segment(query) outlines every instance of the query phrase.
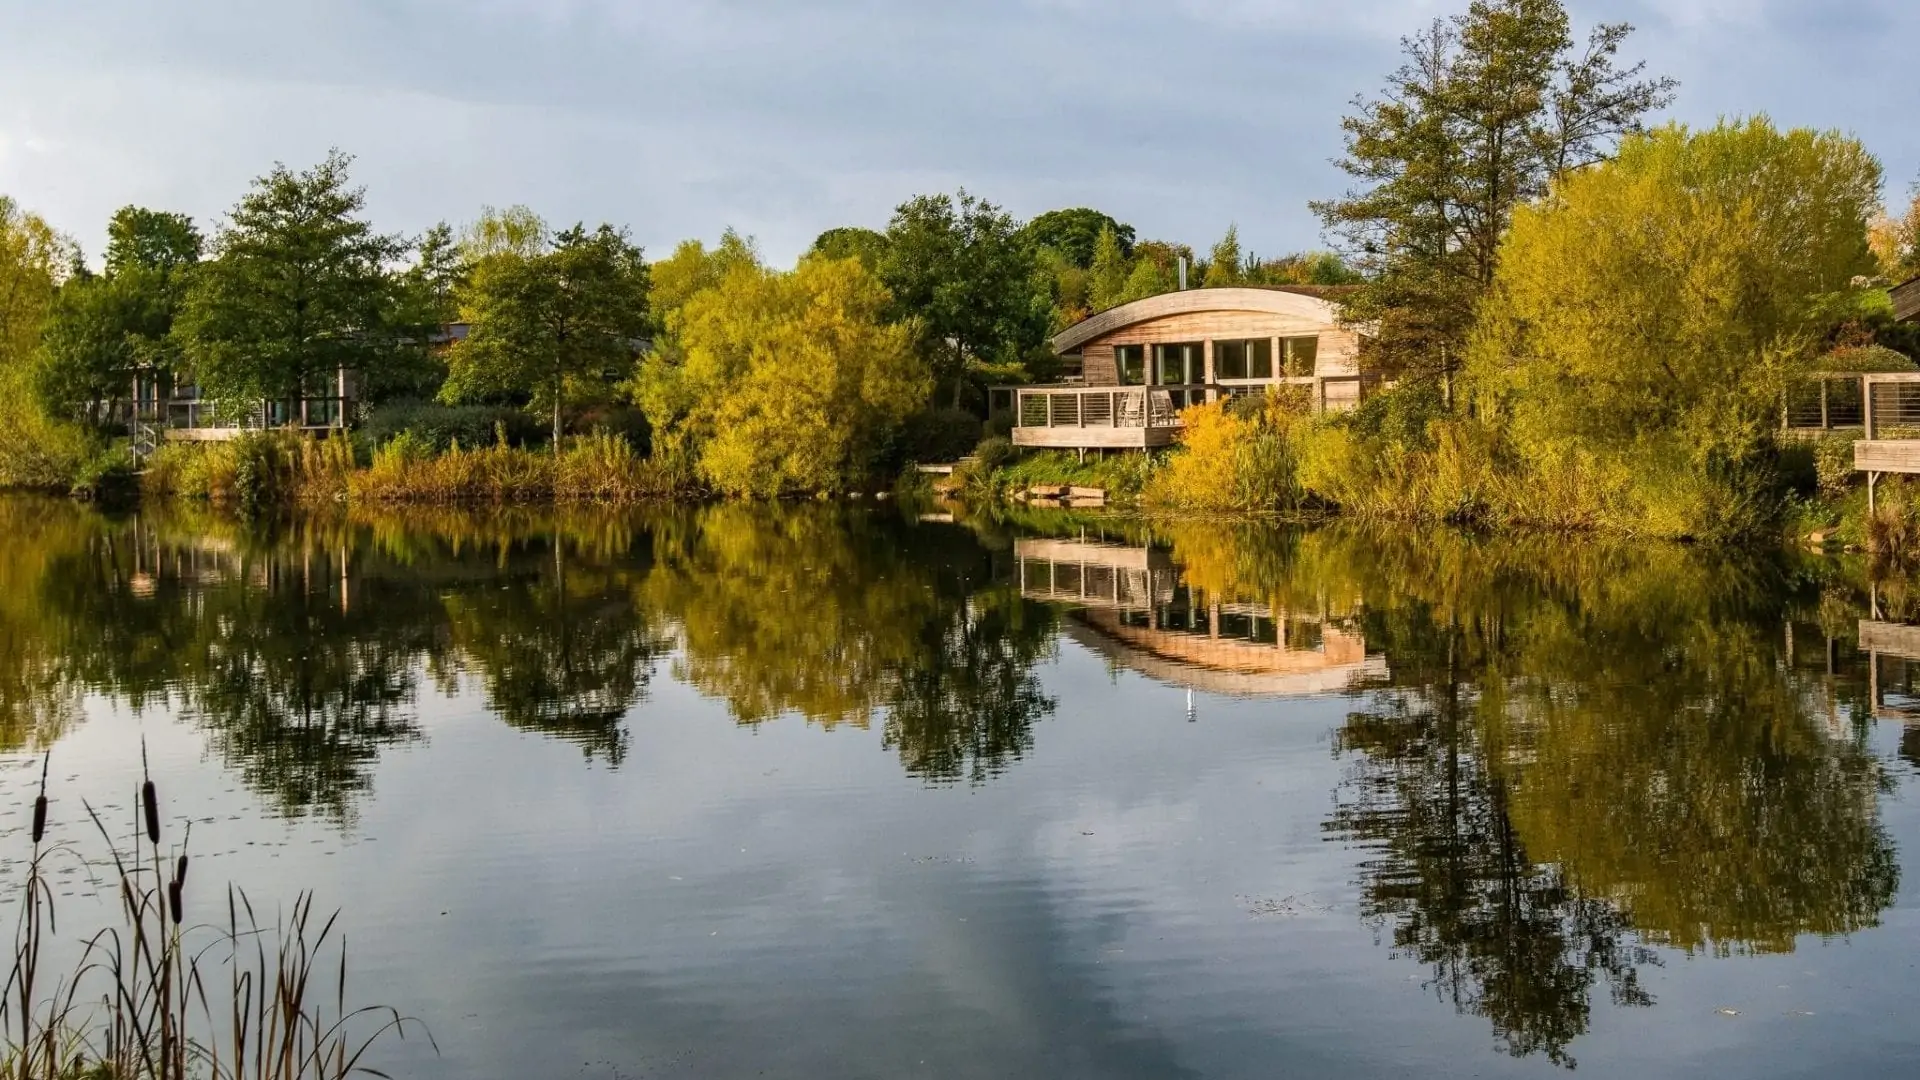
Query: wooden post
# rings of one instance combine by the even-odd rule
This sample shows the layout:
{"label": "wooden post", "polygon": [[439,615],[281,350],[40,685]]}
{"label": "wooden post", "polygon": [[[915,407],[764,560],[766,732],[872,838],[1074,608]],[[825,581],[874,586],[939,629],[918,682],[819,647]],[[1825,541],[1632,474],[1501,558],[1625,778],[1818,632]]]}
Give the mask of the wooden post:
{"label": "wooden post", "polygon": [[1054,395],[1050,393],[1045,395],[1044,399],[1047,403],[1046,410],[1047,415],[1046,420],[1046,426],[1050,428],[1054,426],[1054,418],[1053,411]]}
{"label": "wooden post", "polygon": [[1862,376],[1863,425],[1865,441],[1871,441],[1875,439],[1874,404],[1872,394],[1874,387],[1874,382],[1871,376]]}
{"label": "wooden post", "polygon": [[1821,424],[1822,430],[1830,430],[1828,391],[1829,384],[1827,379],[1823,378],[1819,381],[1820,391]]}

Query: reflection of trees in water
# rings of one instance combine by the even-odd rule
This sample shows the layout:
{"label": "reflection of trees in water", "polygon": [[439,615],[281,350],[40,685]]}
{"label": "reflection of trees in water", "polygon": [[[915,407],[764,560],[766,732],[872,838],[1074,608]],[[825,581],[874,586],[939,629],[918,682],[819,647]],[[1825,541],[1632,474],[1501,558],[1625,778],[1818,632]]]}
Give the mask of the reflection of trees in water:
{"label": "reflection of trees in water", "polygon": [[[1603,981],[1616,1005],[1651,1003],[1637,976],[1657,945],[1718,954],[1791,950],[1799,934],[1839,935],[1874,925],[1897,891],[1897,862],[1876,808],[1884,778],[1859,726],[1828,730],[1818,679],[1793,667],[1782,646],[1792,588],[1775,568],[1704,561],[1680,549],[1572,549],[1549,559],[1466,541],[1398,544],[1376,538],[1343,551],[1358,581],[1387,567],[1412,571],[1366,619],[1368,641],[1386,649],[1399,689],[1377,694],[1344,725],[1337,745],[1355,759],[1328,831],[1371,848],[1361,867],[1362,908],[1407,953],[1431,967],[1435,989],[1461,1009],[1488,1018],[1509,1050],[1571,1064],[1567,1046],[1587,1029],[1595,983]],[[1343,543],[1332,534],[1304,539],[1303,547]]]}
{"label": "reflection of trees in water", "polygon": [[220,757],[282,812],[349,817],[384,749],[422,738],[416,704],[422,680],[447,692],[469,677],[491,712],[513,727],[581,745],[586,754],[618,766],[628,751],[627,719],[668,646],[682,644],[682,674],[749,722],[796,711],[828,726],[886,716],[884,738],[909,772],[937,780],[988,777],[1031,747],[1033,724],[1054,708],[1032,670],[1053,649],[1052,613],[993,587],[993,557],[962,530],[915,528],[896,515],[823,507],[719,507],[636,515],[429,515],[302,519],[261,534],[211,516],[149,515],[117,522],[58,503],[28,514],[18,502],[0,502],[0,527],[14,525],[37,542],[0,553],[0,749],[57,736],[88,689],[112,694],[134,708],[174,708],[203,728]]}
{"label": "reflection of trees in water", "polygon": [[1053,612],[996,586],[992,556],[963,531],[911,526],[897,516],[831,507],[763,508],[714,506],[680,518],[656,532],[655,565],[643,588],[645,603],[678,624],[681,650],[675,673],[701,691],[725,701],[739,723],[759,723],[791,711],[825,727],[847,724],[867,728],[876,713],[885,713],[885,737],[909,772],[935,780],[986,778],[1021,756],[1032,744],[1032,726],[1054,709],[1032,670],[1053,649]]}
{"label": "reflection of trees in water", "polygon": [[1572,1064],[1566,1047],[1588,1028],[1593,984],[1603,978],[1616,1005],[1649,1005],[1652,999],[1640,985],[1638,967],[1654,962],[1652,951],[1631,943],[1627,919],[1612,904],[1571,890],[1558,868],[1531,861],[1508,815],[1506,784],[1489,771],[1461,699],[1464,691],[1457,685],[1430,691],[1381,694],[1377,710],[1354,714],[1337,738],[1338,752],[1363,755],[1327,827],[1332,834],[1371,848],[1361,864],[1361,914],[1390,933],[1394,949],[1430,967],[1432,989],[1459,1009],[1489,1019],[1506,1050],[1517,1057],[1541,1052],[1557,1063]]}
{"label": "reflection of trees in water", "polygon": [[570,566],[562,545],[554,544],[547,570],[515,587],[489,587],[455,595],[446,602],[451,646],[459,664],[479,677],[489,709],[516,729],[540,733],[579,745],[589,758],[602,757],[615,768],[624,761],[628,746],[625,716],[641,698],[664,642],[649,626],[630,595],[637,574],[619,565]]}

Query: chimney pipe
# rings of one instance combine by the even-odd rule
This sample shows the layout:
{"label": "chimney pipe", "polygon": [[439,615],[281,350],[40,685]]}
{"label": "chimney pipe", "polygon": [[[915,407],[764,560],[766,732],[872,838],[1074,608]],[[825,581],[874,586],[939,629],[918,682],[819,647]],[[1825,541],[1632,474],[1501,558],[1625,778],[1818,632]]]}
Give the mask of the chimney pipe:
{"label": "chimney pipe", "polygon": [[1188,286],[1188,266],[1186,256],[1180,256],[1178,259],[1178,289],[1184,292]]}

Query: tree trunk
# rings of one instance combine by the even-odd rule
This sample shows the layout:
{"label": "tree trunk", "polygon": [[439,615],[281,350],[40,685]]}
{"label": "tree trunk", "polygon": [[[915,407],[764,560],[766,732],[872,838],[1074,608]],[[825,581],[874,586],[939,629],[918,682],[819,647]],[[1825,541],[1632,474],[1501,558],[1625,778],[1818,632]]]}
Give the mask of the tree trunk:
{"label": "tree trunk", "polygon": [[558,454],[561,449],[563,433],[561,395],[562,385],[562,380],[557,376],[554,382],[553,389],[552,441],[554,453]]}

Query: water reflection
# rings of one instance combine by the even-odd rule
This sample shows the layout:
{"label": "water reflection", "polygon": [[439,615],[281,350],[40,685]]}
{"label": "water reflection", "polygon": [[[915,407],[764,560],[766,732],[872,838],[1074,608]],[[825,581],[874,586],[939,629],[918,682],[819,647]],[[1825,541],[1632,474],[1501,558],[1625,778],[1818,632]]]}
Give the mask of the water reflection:
{"label": "water reflection", "polygon": [[[1599,1006],[1655,1006],[1648,970],[1672,958],[1773,954],[1876,926],[1898,892],[1899,864],[1881,814],[1889,773],[1868,744],[1871,718],[1920,718],[1920,633],[1862,615],[1899,616],[1904,593],[1870,590],[1859,567],[1788,556],[1737,558],[1681,548],[1198,525],[1096,525],[1046,537],[831,505],[685,508],[637,514],[324,516],[256,532],[192,514],[108,519],[65,504],[0,500],[0,752],[49,745],[81,721],[89,694],[200,726],[214,754],[279,813],[350,820],[391,748],[423,742],[422,697],[464,694],[511,728],[575,745],[592,763],[621,767],[653,681],[668,677],[719,703],[740,726],[804,722],[852,747],[883,745],[906,773],[930,785],[988,783],[1045,747],[1051,718],[1073,710],[1049,663],[1071,649],[1101,657],[1111,674],[1270,703],[1305,695],[1342,696],[1332,747],[1343,771],[1321,834],[1352,851],[1352,902],[1388,949],[1421,967],[1435,996],[1490,1025],[1506,1052],[1569,1065]],[[1920,725],[1908,725],[1899,752],[1920,768]]]}

